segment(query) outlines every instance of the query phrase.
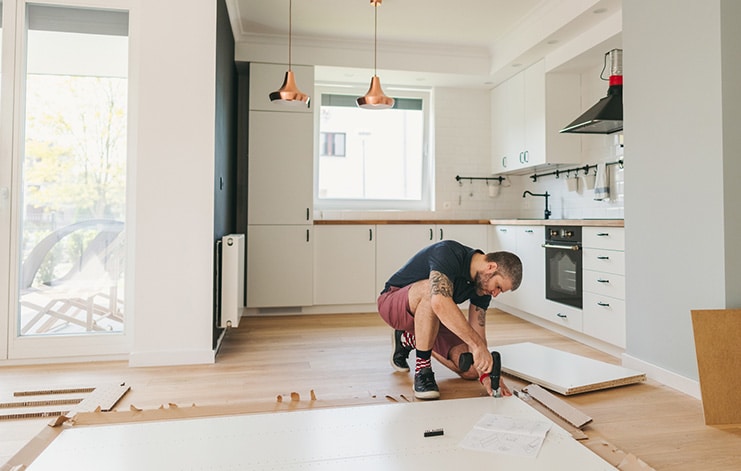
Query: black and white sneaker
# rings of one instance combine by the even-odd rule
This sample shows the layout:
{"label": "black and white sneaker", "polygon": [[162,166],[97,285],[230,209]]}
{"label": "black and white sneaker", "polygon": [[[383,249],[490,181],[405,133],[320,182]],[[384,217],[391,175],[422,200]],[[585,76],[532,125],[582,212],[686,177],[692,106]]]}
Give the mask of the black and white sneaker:
{"label": "black and white sneaker", "polygon": [[420,399],[438,399],[440,395],[439,390],[434,378],[434,374],[430,366],[422,369],[419,372],[415,373],[414,382],[414,397]]}
{"label": "black and white sneaker", "polygon": [[402,336],[404,331],[400,330],[395,330],[392,334],[392,345],[393,349],[391,359],[391,364],[396,371],[401,372],[408,372],[410,369],[407,360],[412,349],[412,347],[407,347],[402,345]]}

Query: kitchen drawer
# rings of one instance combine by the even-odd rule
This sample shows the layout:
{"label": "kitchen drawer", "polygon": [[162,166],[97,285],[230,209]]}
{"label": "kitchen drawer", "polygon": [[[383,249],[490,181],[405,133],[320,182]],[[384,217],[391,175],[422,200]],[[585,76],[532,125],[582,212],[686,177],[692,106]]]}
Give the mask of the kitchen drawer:
{"label": "kitchen drawer", "polygon": [[624,348],[625,346],[625,301],[593,293],[585,292],[584,296],[583,319],[583,333],[612,344]]}
{"label": "kitchen drawer", "polygon": [[624,250],[624,228],[608,227],[582,227],[582,246],[586,248],[597,248],[615,250]]}
{"label": "kitchen drawer", "polygon": [[549,300],[545,300],[545,304],[535,315],[544,319],[568,328],[578,331],[582,331],[582,310],[559,303],[554,302]]}
{"label": "kitchen drawer", "polygon": [[583,291],[589,292],[604,296],[608,296],[620,299],[625,299],[625,279],[624,275],[588,270],[583,270]]}
{"label": "kitchen drawer", "polygon": [[625,271],[625,257],[623,251],[596,249],[586,247],[583,251],[583,270],[590,270],[599,271],[616,274],[624,275]]}

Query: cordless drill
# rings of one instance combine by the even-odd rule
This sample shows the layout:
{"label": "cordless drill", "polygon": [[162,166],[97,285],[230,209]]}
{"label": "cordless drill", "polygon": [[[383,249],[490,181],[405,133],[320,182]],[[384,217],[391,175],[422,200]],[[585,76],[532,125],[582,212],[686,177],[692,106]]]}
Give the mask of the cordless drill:
{"label": "cordless drill", "polygon": [[[493,397],[501,397],[501,393],[499,385],[501,373],[501,357],[498,351],[492,351],[491,353],[493,362],[491,371],[489,374],[493,391]],[[459,357],[459,368],[462,373],[469,370],[473,363],[473,356],[471,352],[464,352]]]}

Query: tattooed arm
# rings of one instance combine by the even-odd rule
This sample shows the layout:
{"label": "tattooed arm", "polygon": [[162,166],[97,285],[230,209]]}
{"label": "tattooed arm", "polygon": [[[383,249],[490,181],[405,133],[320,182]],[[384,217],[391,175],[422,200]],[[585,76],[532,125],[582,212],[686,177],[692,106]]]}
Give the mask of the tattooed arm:
{"label": "tattooed arm", "polygon": [[[453,283],[445,274],[433,270],[430,274],[430,299],[433,312],[443,324],[467,344],[474,357],[474,366],[481,372],[489,372],[492,365],[492,360],[484,337],[480,332],[483,327],[477,326],[485,319],[477,320],[475,327],[468,321],[453,300]],[[486,313],[481,309],[483,316]]]}
{"label": "tattooed arm", "polygon": [[473,304],[470,304],[468,309],[469,313],[469,323],[473,328],[482,338],[486,343],[486,310]]}

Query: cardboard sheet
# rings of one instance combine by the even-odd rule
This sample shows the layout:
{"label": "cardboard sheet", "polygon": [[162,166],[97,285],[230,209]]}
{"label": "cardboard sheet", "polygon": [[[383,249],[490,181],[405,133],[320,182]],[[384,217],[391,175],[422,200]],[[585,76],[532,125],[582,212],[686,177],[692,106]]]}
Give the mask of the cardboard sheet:
{"label": "cardboard sheet", "polygon": [[741,333],[741,310],[691,310],[700,384],[705,421],[706,425],[730,425],[741,424],[741,352],[741,343],[738,338]]}

